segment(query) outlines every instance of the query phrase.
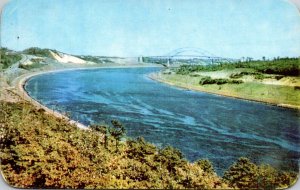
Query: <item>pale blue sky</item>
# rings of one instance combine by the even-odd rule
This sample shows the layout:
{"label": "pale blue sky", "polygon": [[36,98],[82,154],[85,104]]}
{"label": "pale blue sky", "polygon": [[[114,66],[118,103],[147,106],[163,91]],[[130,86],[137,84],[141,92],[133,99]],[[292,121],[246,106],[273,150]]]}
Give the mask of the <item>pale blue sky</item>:
{"label": "pale blue sky", "polygon": [[300,56],[300,14],[296,7],[286,0],[184,0],[76,0],[11,0],[5,7],[2,14],[1,35],[1,46],[16,50],[21,50],[30,47],[52,48],[67,53],[81,55],[81,54],[98,55],[119,56],[164,55],[176,48],[187,47],[196,47],[204,49],[218,56],[237,58],[247,56],[256,58],[282,56]]}

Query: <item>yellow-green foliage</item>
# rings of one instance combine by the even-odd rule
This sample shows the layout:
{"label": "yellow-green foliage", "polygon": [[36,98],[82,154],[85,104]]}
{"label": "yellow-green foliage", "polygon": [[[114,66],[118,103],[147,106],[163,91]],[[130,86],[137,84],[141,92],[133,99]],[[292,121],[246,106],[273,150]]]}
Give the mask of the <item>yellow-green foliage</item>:
{"label": "yellow-green foliage", "polygon": [[295,182],[297,178],[297,174],[291,172],[287,172],[279,171],[272,167],[268,165],[262,165],[258,166],[253,163],[248,159],[242,157],[227,170],[224,174],[223,178],[226,183],[228,183],[230,187],[245,189],[246,188],[268,189],[283,188],[287,188]]}
{"label": "yellow-green foliage", "polygon": [[207,160],[200,160],[194,163],[190,163],[184,159],[181,152],[171,147],[160,149],[140,138],[135,140],[129,139],[122,142],[120,138],[121,134],[114,137],[107,131],[113,131],[113,127],[121,129],[120,123],[113,121],[113,126],[93,126],[91,130],[81,130],[64,119],[59,119],[46,113],[41,109],[36,109],[28,103],[10,103],[0,102],[0,122],[1,168],[8,183],[18,188],[86,188],[90,189],[99,188],[201,188],[209,189],[214,188],[242,187],[251,184],[254,179],[242,178],[242,182],[237,182],[239,175],[244,175],[243,166],[247,170],[246,175],[255,173],[270,184],[280,187],[290,184],[295,177],[286,172],[280,172],[269,166],[259,167],[255,165],[238,161],[237,165],[230,168],[223,179],[216,175],[211,163]]}
{"label": "yellow-green foliage", "polygon": [[[202,170],[200,166],[188,163],[182,156],[180,152],[174,148],[168,147],[161,150],[139,138],[136,140],[129,140],[122,142],[116,148],[116,139],[109,135],[106,150],[103,136],[106,134],[106,130],[81,130],[74,126],[69,124],[66,120],[56,118],[46,113],[42,110],[35,109],[30,105],[26,103],[2,103],[0,115],[1,143],[1,167],[5,178],[9,184],[18,187],[78,188],[161,188],[174,187],[178,188],[193,187],[205,187],[209,188],[218,187],[227,187],[215,173],[207,173]],[[114,125],[119,126],[117,122],[113,122]],[[117,134],[117,140],[120,140]]]}

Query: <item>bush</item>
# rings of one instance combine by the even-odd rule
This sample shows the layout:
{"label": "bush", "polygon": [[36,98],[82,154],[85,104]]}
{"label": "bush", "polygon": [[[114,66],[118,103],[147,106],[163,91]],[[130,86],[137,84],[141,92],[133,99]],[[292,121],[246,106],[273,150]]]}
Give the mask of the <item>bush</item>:
{"label": "bush", "polygon": [[268,165],[262,165],[258,166],[251,162],[249,159],[242,157],[227,170],[224,174],[223,179],[229,186],[234,188],[249,189],[253,188],[260,189],[268,189],[287,188],[295,182],[297,178],[297,174],[292,172],[280,171]]}
{"label": "bush", "polygon": [[233,84],[240,84],[244,82],[240,80],[221,79],[213,79],[210,77],[203,77],[199,82],[200,85],[213,84],[221,85],[224,84],[228,83]]}
{"label": "bush", "polygon": [[[24,54],[34,55],[35,56],[46,57],[53,58],[50,52],[50,50],[51,49],[43,49],[36,47],[31,47],[33,48],[29,48],[23,51]],[[51,51],[56,52],[58,51],[55,50],[51,50]]]}
{"label": "bush", "polygon": [[227,170],[224,174],[223,178],[229,185],[230,186],[234,188],[256,188],[257,186],[257,173],[258,169],[256,165],[252,163],[249,159],[242,157]]}
{"label": "bush", "polygon": [[235,79],[240,78],[244,76],[242,73],[233,73],[228,77]]}
{"label": "bush", "polygon": [[6,69],[15,63],[21,60],[22,58],[22,56],[21,55],[16,53],[12,53],[6,48],[1,48],[0,51],[0,68],[2,69]]}
{"label": "bush", "polygon": [[278,75],[274,77],[276,78],[274,79],[279,80],[281,79],[285,76],[279,75]]}
{"label": "bush", "polygon": [[210,77],[205,77],[201,78],[201,80],[199,82],[200,85],[210,84],[214,84],[217,82],[215,80]]}
{"label": "bush", "polygon": [[46,65],[42,64],[41,64],[37,62],[33,62],[32,64],[26,64],[28,65],[21,64],[20,63],[19,68],[26,69],[24,70],[29,70],[43,67],[44,66]]}
{"label": "bush", "polygon": [[209,160],[205,159],[203,160],[199,160],[194,163],[199,166],[200,166],[200,167],[203,171],[208,173],[210,174],[214,174],[215,172],[212,164]]}
{"label": "bush", "polygon": [[262,74],[257,74],[253,77],[256,79],[261,80],[267,78]]}

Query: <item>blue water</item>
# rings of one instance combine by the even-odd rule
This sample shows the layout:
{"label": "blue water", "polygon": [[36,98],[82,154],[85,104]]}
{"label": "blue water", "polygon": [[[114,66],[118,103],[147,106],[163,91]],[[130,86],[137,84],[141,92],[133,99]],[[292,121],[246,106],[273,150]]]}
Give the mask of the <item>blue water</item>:
{"label": "blue water", "polygon": [[181,150],[189,161],[206,158],[210,159],[218,173],[222,173],[226,169],[241,156],[247,157],[256,163],[268,163],[275,167],[283,169],[292,168],[297,171],[300,155],[300,133],[299,112],[292,110],[249,101],[241,100],[203,93],[179,89],[148,79],[147,74],[159,70],[159,68],[123,68],[121,69],[102,69],[67,71],[41,75],[31,78],[27,83],[25,88],[31,96],[46,106],[64,112],[69,112],[72,119],[77,120],[85,124],[102,123],[108,123],[113,119],[119,119],[126,127],[128,137],[135,137],[141,136],[160,147],[171,145]]}

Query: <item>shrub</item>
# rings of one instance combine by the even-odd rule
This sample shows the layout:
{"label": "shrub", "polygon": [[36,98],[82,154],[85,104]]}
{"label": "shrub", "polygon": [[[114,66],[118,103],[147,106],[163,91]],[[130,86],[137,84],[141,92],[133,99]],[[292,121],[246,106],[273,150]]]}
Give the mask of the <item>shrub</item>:
{"label": "shrub", "polygon": [[212,163],[208,160],[206,159],[202,160],[199,160],[194,163],[199,166],[203,171],[208,173],[211,174],[215,173]]}
{"label": "shrub", "polygon": [[43,67],[44,66],[46,65],[42,64],[41,64],[37,62],[33,62],[32,64],[26,64],[28,65],[21,64],[20,63],[19,68],[26,69],[24,70],[29,70]]}
{"label": "shrub", "polygon": [[205,77],[201,78],[201,80],[199,82],[200,85],[210,84],[214,84],[217,82],[215,80],[210,77]]}
{"label": "shrub", "polygon": [[230,80],[229,83],[234,84],[240,84],[244,82],[241,80]]}
{"label": "shrub", "polygon": [[256,165],[252,163],[249,159],[242,157],[227,170],[224,174],[223,178],[229,185],[230,186],[234,188],[256,188],[257,186],[257,173],[258,169]]}
{"label": "shrub", "polygon": [[[36,47],[31,47],[33,48],[29,48],[23,51],[24,54],[27,54],[37,56],[46,57],[53,58],[50,52],[50,50],[51,49],[43,49]],[[56,52],[58,51],[55,50],[51,50],[51,51]]]}
{"label": "shrub", "polygon": [[1,48],[0,51],[0,69],[6,69],[15,63],[21,60],[22,59],[21,55],[16,53],[12,53],[6,48]]}
{"label": "shrub", "polygon": [[243,76],[245,76],[241,73],[232,73],[229,77],[234,79],[241,78]]}
{"label": "shrub", "polygon": [[277,80],[279,80],[283,78],[285,76],[280,75],[276,75],[275,78]]}
{"label": "shrub", "polygon": [[297,174],[293,172],[280,171],[268,165],[262,165],[258,166],[251,162],[249,159],[242,157],[227,170],[224,174],[223,179],[229,186],[234,188],[249,189],[253,188],[260,189],[267,189],[286,188],[293,184],[297,178]]}
{"label": "shrub", "polygon": [[211,84],[215,84],[220,85],[228,83],[233,84],[240,84],[244,82],[240,80],[221,79],[213,79],[210,77],[204,77],[200,79],[199,84],[202,85]]}
{"label": "shrub", "polygon": [[253,77],[256,79],[261,80],[267,78],[262,74],[257,74]]}

